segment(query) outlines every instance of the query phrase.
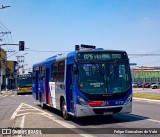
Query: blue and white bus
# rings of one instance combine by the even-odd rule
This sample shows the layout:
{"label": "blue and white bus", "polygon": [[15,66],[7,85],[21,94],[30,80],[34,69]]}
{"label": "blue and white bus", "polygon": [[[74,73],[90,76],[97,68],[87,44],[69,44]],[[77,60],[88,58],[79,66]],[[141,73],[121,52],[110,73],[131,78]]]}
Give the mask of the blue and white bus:
{"label": "blue and white bus", "polygon": [[89,116],[98,115],[112,115],[118,113],[130,113],[132,110],[132,88],[131,73],[130,69],[129,60],[126,52],[117,50],[105,50],[101,48],[96,48],[95,46],[87,45],[75,45],[75,51],[65,54],[59,54],[45,60],[39,63],[33,65],[33,82],[32,89],[33,97],[40,102],[42,109],[46,105],[62,111],[62,115],[64,119],[68,119],[70,115],[77,117]]}

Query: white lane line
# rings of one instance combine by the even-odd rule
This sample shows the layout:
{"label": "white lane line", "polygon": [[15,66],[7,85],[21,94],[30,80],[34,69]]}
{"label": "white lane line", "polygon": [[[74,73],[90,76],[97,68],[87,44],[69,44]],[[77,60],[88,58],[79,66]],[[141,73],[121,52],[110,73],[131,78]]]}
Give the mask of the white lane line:
{"label": "white lane line", "polygon": [[53,115],[44,111],[41,110],[37,108],[27,104],[23,103],[21,103],[13,114],[10,119],[11,120],[15,119],[15,117],[26,115],[31,113],[38,114],[37,112],[30,112],[18,114],[16,113],[24,111],[29,109],[30,110],[35,110],[42,113],[42,114],[46,116],[47,114],[47,116],[51,116],[52,118]]}
{"label": "white lane line", "polygon": [[36,114],[45,115],[46,115],[46,113],[42,113],[32,112],[26,112],[28,113],[17,114],[16,117],[20,117],[24,115]]}
{"label": "white lane line", "polygon": [[[25,119],[25,115],[23,115],[22,118],[21,125],[20,123],[20,128],[24,128]],[[18,137],[22,137],[22,133],[21,135],[18,135]]]}
{"label": "white lane line", "polygon": [[16,116],[18,112],[23,104],[24,103],[21,103],[16,110],[12,115],[10,119],[11,120],[15,119]]}
{"label": "white lane line", "polygon": [[36,109],[36,110],[41,112],[44,113],[45,113],[50,116],[54,116],[53,115],[44,111],[30,105],[23,103],[24,104],[23,108],[25,106],[31,108]]}
{"label": "white lane line", "polygon": [[33,108],[27,108],[29,109],[23,108],[24,109],[20,108],[22,109],[18,111],[20,112],[25,111],[29,111],[31,110],[38,111]]}
{"label": "white lane line", "polygon": [[25,119],[25,115],[23,115],[22,118],[21,125],[20,123],[20,128],[24,128]]}

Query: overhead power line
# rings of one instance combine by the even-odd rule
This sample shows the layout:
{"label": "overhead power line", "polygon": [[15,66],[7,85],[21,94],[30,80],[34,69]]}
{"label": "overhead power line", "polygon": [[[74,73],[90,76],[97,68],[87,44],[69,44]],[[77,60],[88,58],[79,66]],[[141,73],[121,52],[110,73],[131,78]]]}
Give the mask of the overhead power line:
{"label": "overhead power line", "polygon": [[141,56],[139,57],[146,56],[160,56],[160,54],[127,54],[130,56]]}
{"label": "overhead power line", "polygon": [[0,21],[0,24],[8,31],[10,30]]}
{"label": "overhead power line", "polygon": [[39,50],[25,50],[27,51],[40,52],[71,52],[69,51],[51,51]]}
{"label": "overhead power line", "polygon": [[[127,54],[130,56],[160,56],[160,54],[150,54],[147,53],[143,54]],[[72,52],[70,51],[59,51],[53,50],[54,51],[49,50],[51,51],[43,50],[25,50],[27,51],[40,52]]]}

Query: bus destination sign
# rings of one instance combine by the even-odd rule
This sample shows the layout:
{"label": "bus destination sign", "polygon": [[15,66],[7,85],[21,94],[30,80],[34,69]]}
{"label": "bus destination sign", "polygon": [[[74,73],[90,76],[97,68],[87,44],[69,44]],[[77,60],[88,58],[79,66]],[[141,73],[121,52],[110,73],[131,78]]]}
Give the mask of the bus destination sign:
{"label": "bus destination sign", "polygon": [[95,53],[97,52],[93,53],[78,53],[78,59],[93,60],[103,60],[118,59],[122,59],[126,58],[126,54],[124,53],[103,53],[105,52],[101,53]]}

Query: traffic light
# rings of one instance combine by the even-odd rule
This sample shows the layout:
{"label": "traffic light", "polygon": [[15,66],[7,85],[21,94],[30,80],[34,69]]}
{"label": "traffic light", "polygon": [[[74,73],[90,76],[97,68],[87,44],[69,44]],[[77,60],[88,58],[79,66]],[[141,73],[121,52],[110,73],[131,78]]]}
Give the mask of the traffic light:
{"label": "traffic light", "polygon": [[19,41],[19,51],[24,51],[25,47],[25,42],[23,41]]}

